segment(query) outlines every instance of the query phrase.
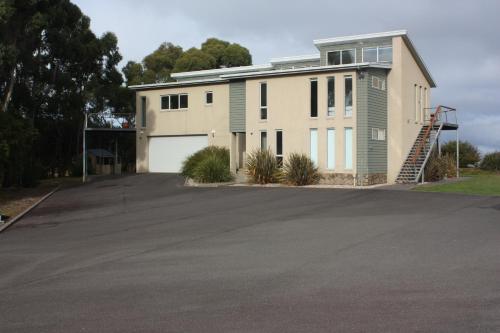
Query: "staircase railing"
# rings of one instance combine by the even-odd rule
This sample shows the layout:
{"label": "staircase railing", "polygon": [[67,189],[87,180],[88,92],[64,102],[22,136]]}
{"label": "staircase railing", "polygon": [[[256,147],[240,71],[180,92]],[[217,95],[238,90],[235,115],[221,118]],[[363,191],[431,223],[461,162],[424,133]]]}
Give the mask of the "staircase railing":
{"label": "staircase railing", "polygon": [[415,182],[419,182],[418,181],[421,176],[423,177],[423,173],[425,169],[425,167],[432,153],[434,147],[436,143],[444,124],[442,121],[436,133],[435,139],[434,139],[429,147],[429,150],[428,150],[425,158],[420,169],[415,178]]}
{"label": "staircase railing", "polygon": [[414,165],[415,165],[423,150],[429,137],[432,132],[433,128],[438,120],[439,120],[439,116],[441,112],[441,106],[438,106],[433,114],[430,115],[430,123],[428,127],[424,133],[422,140],[418,146],[413,157],[412,161]]}

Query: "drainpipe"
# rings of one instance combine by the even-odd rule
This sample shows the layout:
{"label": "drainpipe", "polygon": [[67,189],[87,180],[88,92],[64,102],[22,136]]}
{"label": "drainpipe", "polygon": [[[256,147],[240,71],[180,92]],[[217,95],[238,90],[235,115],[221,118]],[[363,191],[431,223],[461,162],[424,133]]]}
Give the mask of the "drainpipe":
{"label": "drainpipe", "polygon": [[460,176],[459,163],[459,136],[458,127],[456,130],[456,166],[457,180]]}

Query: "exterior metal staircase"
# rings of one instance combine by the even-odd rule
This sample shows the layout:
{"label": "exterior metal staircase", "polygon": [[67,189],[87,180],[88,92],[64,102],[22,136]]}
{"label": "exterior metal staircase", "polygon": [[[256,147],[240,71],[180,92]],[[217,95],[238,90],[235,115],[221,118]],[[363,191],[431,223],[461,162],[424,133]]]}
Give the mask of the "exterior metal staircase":
{"label": "exterior metal staircase", "polygon": [[[456,119],[456,110],[452,108],[441,106],[439,106],[422,127],[404,163],[396,180],[396,183],[416,183],[421,179],[423,182],[425,167],[430,157],[433,150],[437,143],[442,130],[458,130],[458,125]],[[455,114],[455,121],[450,123],[448,113],[452,112]]]}

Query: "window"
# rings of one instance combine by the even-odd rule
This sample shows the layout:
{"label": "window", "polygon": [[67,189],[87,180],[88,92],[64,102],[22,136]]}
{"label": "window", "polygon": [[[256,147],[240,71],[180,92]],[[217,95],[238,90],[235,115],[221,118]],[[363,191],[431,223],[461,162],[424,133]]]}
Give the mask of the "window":
{"label": "window", "polygon": [[377,62],[378,60],[378,51],[377,47],[370,47],[368,48],[363,48],[363,62]]}
{"label": "window", "polygon": [[318,166],[318,130],[316,129],[310,129],[310,158],[313,163],[317,166]]}
{"label": "window", "polygon": [[327,101],[328,105],[327,114],[329,116],[335,116],[335,77],[331,77],[327,79]]}
{"label": "window", "polygon": [[415,123],[417,123],[419,119],[419,109],[418,100],[419,102],[418,93],[419,89],[417,84],[415,84],[414,87],[415,92],[414,93],[414,97],[415,119]]}
{"label": "window", "polygon": [[169,95],[161,96],[161,110],[170,110],[187,109],[188,107],[188,95],[186,94],[171,94],[173,95]]}
{"label": "window", "polygon": [[392,46],[378,46],[376,47],[369,47],[363,48],[363,62],[391,62],[392,60]]}
{"label": "window", "polygon": [[261,150],[266,150],[268,148],[267,141],[267,132],[265,131],[261,131],[260,134],[260,146]]}
{"label": "window", "polygon": [[283,162],[283,137],[282,130],[277,130],[276,133],[276,158],[279,166],[282,166]]}
{"label": "window", "polygon": [[161,99],[161,108],[162,110],[166,110],[170,109],[170,96],[162,96]]}
{"label": "window", "polygon": [[208,106],[209,105],[213,104],[213,92],[209,91],[207,93],[206,91],[205,100],[206,98],[205,102]]}
{"label": "window", "polygon": [[392,62],[392,46],[388,46],[384,47],[379,47],[378,50],[378,62]]}
{"label": "window", "polygon": [[420,115],[420,122],[423,123],[424,119],[424,112],[423,95],[423,88],[424,87],[420,86],[419,93],[419,97]]}
{"label": "window", "polygon": [[261,83],[260,86],[260,119],[262,120],[266,120],[267,118],[267,83]]}
{"label": "window", "polygon": [[313,117],[317,117],[318,115],[318,83],[316,79],[312,79],[310,82],[310,116]]}
{"label": "window", "polygon": [[379,141],[385,141],[386,139],[386,130],[384,129],[376,128],[372,128],[372,140]]}
{"label": "window", "polygon": [[143,96],[141,98],[141,125],[142,127],[146,127],[146,117],[147,113],[146,106],[146,98],[147,97]]}
{"label": "window", "polygon": [[345,169],[349,170],[353,168],[353,141],[352,128],[346,128],[344,129],[345,137],[344,142],[345,148],[344,146],[345,154]]}
{"label": "window", "polygon": [[345,105],[344,116],[347,117],[352,117],[353,96],[352,76],[345,76],[345,88],[344,86],[345,92]]}
{"label": "window", "polygon": [[180,109],[187,109],[188,107],[188,95],[184,94],[180,95],[179,94],[180,104]]}
{"label": "window", "polygon": [[350,64],[355,62],[355,49],[350,49],[346,50],[332,51],[327,53],[327,59],[328,65],[335,65]]}
{"label": "window", "polygon": [[372,76],[372,87],[376,89],[383,90],[387,89],[386,88],[385,80],[380,78],[376,76]]}
{"label": "window", "polygon": [[335,169],[335,130],[334,128],[330,128],[328,129],[327,130],[327,169],[331,170]]}
{"label": "window", "polygon": [[426,88],[424,88],[424,111],[425,121],[429,121],[430,118],[429,113],[429,105],[428,107],[429,102],[428,89]]}

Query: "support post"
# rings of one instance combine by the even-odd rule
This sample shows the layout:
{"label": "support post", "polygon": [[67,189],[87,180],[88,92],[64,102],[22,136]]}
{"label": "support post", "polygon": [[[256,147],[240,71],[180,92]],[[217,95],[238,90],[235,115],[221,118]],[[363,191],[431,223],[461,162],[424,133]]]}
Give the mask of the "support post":
{"label": "support post", "polygon": [[83,144],[82,157],[83,161],[82,166],[83,164],[82,182],[84,183],[86,182],[87,164],[86,145],[86,139],[87,119],[87,114],[85,113],[84,127],[83,130]]}
{"label": "support post", "polygon": [[457,180],[460,176],[459,163],[459,132],[457,127],[456,132],[456,168]]}

